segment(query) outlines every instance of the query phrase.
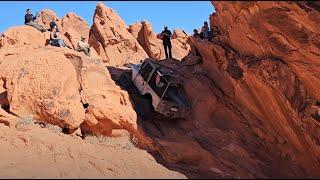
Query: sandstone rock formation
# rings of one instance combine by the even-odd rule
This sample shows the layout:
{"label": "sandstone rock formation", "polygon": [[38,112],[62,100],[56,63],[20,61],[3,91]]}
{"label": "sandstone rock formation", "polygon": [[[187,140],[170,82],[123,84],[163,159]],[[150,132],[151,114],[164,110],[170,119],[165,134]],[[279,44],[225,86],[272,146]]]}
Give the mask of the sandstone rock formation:
{"label": "sandstone rock formation", "polygon": [[[83,132],[109,136],[127,136],[121,129],[126,130],[133,134],[143,130],[143,134],[151,138],[155,147],[147,150],[155,155],[157,161],[192,178],[309,178],[320,177],[320,123],[312,117],[313,106],[320,97],[320,46],[319,37],[320,27],[319,2],[234,2],[214,1],[216,12],[210,18],[211,26],[219,29],[220,35],[213,38],[211,42],[191,37],[179,30],[174,31],[172,39],[173,49],[173,57],[184,61],[172,59],[158,62],[165,64],[184,76],[184,85],[193,110],[182,120],[167,119],[155,113],[146,119],[136,115],[134,109],[136,105],[135,93],[130,95],[115,84],[109,70],[103,65],[122,66],[129,62],[138,62],[148,56],[158,59],[163,59],[164,55],[161,42],[153,32],[150,23],[142,22],[130,26],[128,31],[126,25],[114,11],[99,3],[95,9],[94,24],[91,28],[79,17],[73,14],[66,15],[62,21],[62,31],[74,46],[77,38],[82,35],[86,36],[104,62],[98,58],[87,58],[83,53],[44,45],[48,34],[44,34],[29,26],[13,27],[4,32],[0,39],[0,119],[1,137],[15,137],[1,139],[3,152],[10,152],[11,145],[17,143],[17,147],[42,146],[27,138],[26,134],[6,131],[2,125],[19,124],[19,118],[31,117],[37,120],[73,129],[80,127]],[[55,16],[54,12],[45,9],[40,15],[41,22],[47,26],[48,19]],[[190,44],[199,52],[201,56],[189,55]],[[68,150],[64,149],[62,154],[68,154],[74,159],[72,148],[68,143]],[[104,173],[96,161],[90,161],[93,167]],[[41,152],[51,148],[52,143],[47,147],[39,150]],[[93,149],[97,147],[81,146],[79,147]],[[63,140],[58,138],[60,147]],[[123,155],[126,161],[130,156]]]}
{"label": "sandstone rock formation", "polygon": [[[188,37],[184,36],[184,34],[181,34],[179,35],[175,33],[172,40],[171,39],[172,47],[172,54],[173,58],[181,60],[182,59],[189,54],[189,53],[191,49],[190,45],[186,42],[188,42]],[[180,36],[181,35],[183,36]]]}
{"label": "sandstone rock formation", "polygon": [[131,62],[135,63],[146,58],[148,56],[143,49],[139,44],[135,38],[128,32],[126,25],[123,21],[115,11],[107,7],[101,2],[97,4],[96,9],[94,15],[94,21],[93,25],[91,29],[89,42],[94,48],[102,59],[109,65],[114,66],[120,66]]}
{"label": "sandstone rock formation", "polygon": [[54,47],[50,48],[36,48],[28,47],[23,49],[21,48],[17,50],[8,51],[0,66],[0,74],[1,79],[5,79],[5,86],[7,91],[10,108],[10,112],[22,118],[30,117],[42,121],[73,129],[77,128],[84,121],[84,113],[85,113],[80,100],[79,87],[75,69],[70,61],[60,52],[56,52]]}
{"label": "sandstone rock formation", "polygon": [[53,124],[71,129],[76,129],[85,121],[83,130],[95,134],[111,135],[112,129],[125,129],[133,133],[137,130],[136,121],[136,114],[132,107],[127,93],[114,84],[107,70],[103,65],[100,60],[85,57],[82,53],[71,50],[49,46],[47,47],[40,47],[26,46],[23,48],[16,49],[6,48],[1,49],[0,79],[4,80],[4,88],[7,93],[7,97],[10,109],[8,111],[22,118],[30,117],[42,122]]}
{"label": "sandstone rock formation", "polygon": [[[236,3],[214,3],[218,13],[212,19],[212,23],[217,24],[222,34],[222,42],[226,43],[243,55],[247,55],[257,57],[276,57],[283,60],[294,71],[309,93],[316,98],[320,99],[320,81],[318,81],[319,73],[319,34],[320,28],[318,24],[320,16],[319,13],[318,3],[308,3],[264,2],[255,3],[251,2],[244,3],[238,2]],[[228,14],[221,9],[228,9]]]}
{"label": "sandstone rock formation", "polygon": [[188,34],[184,31],[179,29],[175,29],[173,32],[172,37],[173,39],[177,39],[180,38],[184,39],[188,38]]}
{"label": "sandstone rock formation", "polygon": [[[89,37],[90,28],[88,23],[74,13],[68,13],[63,17],[62,22],[62,30],[64,35],[68,40],[71,44],[70,46],[74,49],[76,50],[78,41],[81,39],[81,35],[82,36],[86,38],[86,42],[88,43]],[[90,50],[90,55],[91,57],[100,59],[99,56],[93,47],[91,47]]]}
{"label": "sandstone rock formation", "polygon": [[[152,27],[150,23],[146,21],[141,21],[143,22],[133,24],[129,26],[129,32],[137,39],[139,43],[143,48],[145,50],[149,57],[156,59],[165,59],[165,54],[164,50],[160,36],[156,35],[152,30]],[[172,54],[173,58],[181,60],[183,58],[188,55],[189,52],[191,48],[189,44],[187,42],[188,35],[181,30],[174,30],[171,42],[172,44]]]}
{"label": "sandstone rock formation", "polygon": [[50,23],[51,21],[55,21],[59,30],[61,31],[62,29],[61,22],[62,24],[61,20],[56,14],[53,10],[49,9],[45,9],[39,12],[37,17],[36,22],[43,26],[44,28],[49,29],[50,29]]}
{"label": "sandstone rock formation", "polygon": [[86,22],[80,17],[73,13],[69,13],[65,15],[62,20],[62,24],[63,34],[69,39],[72,44],[72,45],[75,50],[78,41],[80,40],[81,36],[87,37],[86,38],[88,42],[89,36],[90,28],[88,23]]}
{"label": "sandstone rock formation", "polygon": [[22,47],[26,45],[40,46],[44,46],[46,43],[45,35],[36,29],[30,26],[19,26],[17,27],[13,27],[4,32],[0,38],[0,47],[10,47],[14,46],[17,48]]}
{"label": "sandstone rock formation", "polygon": [[146,21],[142,21],[141,23],[136,23],[132,25],[129,26],[129,32],[137,39],[139,43],[143,48],[150,58],[161,59],[165,57],[164,54],[164,49],[163,49],[161,41],[158,39],[152,30],[152,27],[150,23]]}
{"label": "sandstone rock formation", "polygon": [[67,54],[67,56],[74,64],[78,70],[78,75],[80,79],[82,103],[86,105],[85,123],[81,127],[82,130],[96,134],[110,136],[113,129],[125,129],[132,132],[137,130],[137,117],[129,99],[127,92],[120,89],[120,87],[115,84],[108,71],[99,60],[81,57],[73,54]]}
{"label": "sandstone rock formation", "polygon": [[229,2],[213,1],[217,13],[211,18],[211,25],[217,25],[222,35],[213,39],[213,43],[203,40],[191,38],[191,42],[200,53],[203,62],[190,67],[182,62],[162,62],[176,69],[185,76],[185,88],[192,105],[192,110],[184,121],[166,122],[158,120],[156,125],[144,120],[143,126],[160,148],[157,154],[161,153],[161,159],[168,167],[179,169],[190,177],[249,178],[308,178],[320,176],[319,145],[320,123],[311,117],[312,106],[319,97],[320,67],[319,45],[318,41],[319,33],[319,3],[301,2]]}

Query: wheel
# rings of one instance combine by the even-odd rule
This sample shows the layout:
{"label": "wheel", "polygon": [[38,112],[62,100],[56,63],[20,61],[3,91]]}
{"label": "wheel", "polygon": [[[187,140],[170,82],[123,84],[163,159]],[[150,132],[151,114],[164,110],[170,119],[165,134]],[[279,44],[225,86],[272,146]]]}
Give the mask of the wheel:
{"label": "wheel", "polygon": [[153,110],[152,103],[152,99],[150,98],[142,98],[137,108],[138,115],[140,115],[141,116],[143,120],[147,120],[148,118],[152,116]]}
{"label": "wheel", "polygon": [[130,73],[122,73],[122,74],[119,79],[119,84],[126,89],[127,89],[132,86],[131,76]]}

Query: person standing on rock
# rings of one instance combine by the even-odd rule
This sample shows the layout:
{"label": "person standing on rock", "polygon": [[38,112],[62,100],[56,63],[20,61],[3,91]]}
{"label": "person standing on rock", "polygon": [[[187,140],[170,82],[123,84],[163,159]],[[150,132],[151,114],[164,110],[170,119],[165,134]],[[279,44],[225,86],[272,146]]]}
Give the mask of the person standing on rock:
{"label": "person standing on rock", "polygon": [[57,30],[57,26],[54,26],[51,33],[50,34],[50,42],[49,44],[53,46],[62,47],[66,47],[66,46],[62,38],[60,38],[60,35],[58,31]]}
{"label": "person standing on rock", "polygon": [[[172,47],[171,42],[171,38],[172,34],[170,30],[167,29],[169,28],[165,26],[163,31],[162,31],[160,35],[163,42],[164,49],[165,51],[166,59],[171,58],[172,58],[172,54],[171,49]],[[168,56],[168,52],[169,50],[169,54]]]}
{"label": "person standing on rock", "polygon": [[90,57],[90,48],[92,46],[85,42],[86,38],[83,36],[80,37],[82,38],[78,41],[77,46],[77,51],[82,52],[83,52],[88,56]]}
{"label": "person standing on rock", "polygon": [[32,9],[28,9],[26,10],[25,19],[25,25],[28,25],[33,27],[37,29],[42,32],[45,32],[46,30],[46,29],[37,23],[35,22],[36,18],[36,16],[33,16],[31,10]]}

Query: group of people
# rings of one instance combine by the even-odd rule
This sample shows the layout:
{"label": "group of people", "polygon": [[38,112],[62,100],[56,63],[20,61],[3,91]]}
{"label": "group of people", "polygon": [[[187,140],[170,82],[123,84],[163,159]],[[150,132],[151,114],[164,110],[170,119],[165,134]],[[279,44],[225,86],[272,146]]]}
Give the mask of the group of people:
{"label": "group of people", "polygon": [[[49,44],[53,46],[62,47],[67,47],[71,49],[73,48],[67,46],[61,36],[59,32],[58,27],[55,21],[59,20],[58,19],[54,19],[49,23],[50,27],[49,31],[51,31],[50,36]],[[163,45],[165,52],[166,59],[171,58],[172,58],[172,51],[171,38],[172,34],[170,30],[169,31],[167,26],[165,26],[163,31],[161,32],[160,37],[162,39]],[[31,9],[27,9],[26,11],[25,20],[25,25],[28,25],[33,27],[37,29],[42,32],[46,32],[47,30],[42,26],[36,22],[37,17],[38,13],[34,17],[32,14]],[[204,24],[201,29],[201,30],[200,34],[197,29],[194,29],[193,33],[194,31],[193,37],[202,39],[206,39],[210,41],[213,33],[211,32],[207,22],[204,22]],[[77,44],[76,50],[82,52],[83,52],[88,56],[90,56],[90,49],[91,45],[88,44],[85,37],[81,36],[81,37]]]}
{"label": "group of people", "polygon": [[[72,48],[66,45],[58,29],[56,22],[59,19],[53,18],[49,25],[50,27],[49,31],[51,32],[50,35],[49,44],[52,46],[62,47],[66,47],[70,49],[72,49]],[[42,26],[36,22],[38,14],[38,12],[34,17],[31,11],[31,9],[27,9],[26,12],[25,16],[25,20],[24,24],[30,26],[31,26],[42,32],[46,32],[47,30]],[[83,36],[81,36],[81,37],[77,44],[76,50],[80,52],[84,52],[87,56],[90,56],[90,49],[91,45],[90,45],[86,42],[86,38]]]}
{"label": "group of people", "polygon": [[202,39],[206,39],[210,41],[212,36],[211,37],[211,32],[207,21],[205,21],[203,26],[201,28],[201,32],[199,33],[197,29],[194,29],[193,32],[193,34],[194,32],[193,37]]}
{"label": "group of people", "polygon": [[[165,51],[166,58],[172,58],[172,52],[171,48],[172,48],[171,42],[171,38],[172,34],[170,30],[169,31],[167,26],[165,26],[163,31],[161,32],[160,36],[163,42],[163,46]],[[212,36],[216,34],[218,34],[216,29],[215,31],[211,32],[207,21],[206,20],[201,28],[201,32],[199,33],[197,29],[194,29],[193,32],[193,37],[202,39],[206,39],[209,41],[211,41]]]}

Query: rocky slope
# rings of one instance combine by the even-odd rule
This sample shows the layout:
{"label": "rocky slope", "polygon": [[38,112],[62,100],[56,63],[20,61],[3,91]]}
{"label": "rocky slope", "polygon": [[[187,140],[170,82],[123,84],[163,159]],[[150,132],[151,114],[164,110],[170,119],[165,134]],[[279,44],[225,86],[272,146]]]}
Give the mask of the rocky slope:
{"label": "rocky slope", "polygon": [[[86,144],[93,137],[89,135],[82,140],[70,135],[54,134],[47,130],[25,124],[26,119],[32,118],[38,122],[43,122],[49,127],[59,126],[72,132],[81,129],[82,133],[127,138],[138,142],[138,146],[149,151],[158,162],[191,178],[309,178],[320,177],[320,123],[311,117],[314,110],[312,106],[320,99],[320,80],[319,27],[320,19],[318,2],[234,2],[216,1],[212,3],[217,11],[210,16],[211,28],[217,27],[221,35],[213,37],[211,42],[189,37],[182,31],[176,30],[173,36],[173,56],[178,59],[160,60],[164,57],[161,42],[152,31],[151,23],[145,22],[137,23],[128,27],[115,11],[100,3],[96,7],[92,28],[79,17],[71,13],[57,21],[68,43],[73,47],[79,36],[87,36],[97,53],[95,57],[89,58],[74,50],[45,46],[48,33],[42,34],[33,28],[25,26],[9,28],[0,38],[0,116],[1,140],[4,156],[25,159],[20,152],[32,152],[36,155],[47,154],[34,163],[38,167],[49,167],[43,159],[49,159],[56,163],[48,174],[37,173],[18,163],[8,165],[9,160],[3,161],[6,170],[2,173],[4,177],[13,177],[18,169],[26,171],[28,175],[37,174],[41,177],[146,177],[153,174],[181,178],[185,176],[164,169],[141,150],[134,149],[124,153],[121,149]],[[131,62],[137,62],[147,57],[156,58],[161,63],[175,70],[185,78],[184,86],[193,109],[185,119],[175,120],[168,119],[155,113],[143,118],[136,113],[140,105],[137,91],[125,91],[115,82],[124,70],[121,66]],[[55,13],[45,9],[40,15],[40,19],[45,26],[50,18],[56,17]],[[106,148],[110,153],[108,163],[96,159],[98,155],[104,156]],[[63,152],[64,163],[59,163],[54,151]],[[103,169],[111,162],[117,168]],[[130,161],[129,167],[125,167],[123,160]],[[53,150],[52,145],[58,141],[57,149]],[[70,161],[84,166],[74,167]],[[195,49],[201,54],[195,57]],[[105,142],[113,142],[112,137]]]}
{"label": "rocky slope", "polygon": [[[27,26],[12,27],[2,34],[0,38],[0,110],[1,142],[3,149],[3,160],[1,164],[4,168],[0,172],[5,177],[101,177],[162,177],[185,178],[182,174],[170,171],[153,160],[145,151],[136,149],[131,142],[148,145],[148,139],[142,136],[137,128],[137,116],[131,104],[128,94],[115,84],[105,66],[104,58],[99,56],[94,50],[90,58],[81,53],[73,50],[81,36],[89,37],[91,29],[87,23],[73,13],[69,13],[62,19],[58,18],[52,10],[44,10],[39,13],[38,22],[47,28],[52,19],[56,19],[60,31],[66,43],[73,49],[53,47],[47,44],[50,32],[42,33],[31,27]],[[97,144],[91,145],[86,142],[90,138],[94,140],[99,137],[91,135],[100,135],[121,138],[101,140],[107,144],[112,142],[132,146],[126,153],[120,145],[116,147]],[[66,135],[61,138],[62,133],[79,135],[85,140],[70,138]],[[96,157],[101,155],[113,157],[104,161],[94,162]],[[120,29],[120,36],[131,35],[123,25]],[[105,169],[105,163],[109,164],[113,161],[112,165],[119,168],[114,168]],[[126,44],[121,44],[119,48],[127,48]],[[119,19],[113,19],[112,23],[117,24]],[[60,151],[58,163],[56,151]],[[52,134],[49,130],[52,129],[57,133]],[[147,172],[143,172],[146,167],[150,168]],[[145,56],[135,58],[143,60]],[[130,156],[131,163],[126,160]],[[104,5],[98,4],[97,9]],[[48,129],[41,129],[45,125]],[[129,166],[136,163],[136,167]],[[120,59],[118,65],[122,64]],[[54,142],[56,147],[52,148]],[[27,167],[38,167],[31,169]],[[136,41],[132,36],[132,41]]]}
{"label": "rocky slope", "polygon": [[177,121],[156,121],[157,123],[141,123],[142,127],[147,131],[160,148],[158,158],[169,167],[177,169],[191,177],[276,178],[320,177],[319,144],[320,123],[311,117],[312,107],[319,98],[320,59],[319,52],[319,3],[297,2],[230,2],[214,1],[216,11],[210,19],[212,27],[217,26],[221,35],[213,38],[213,42],[191,38],[192,43],[202,56],[202,63],[190,67],[185,64],[192,59],[185,58],[185,62],[162,62],[173,67],[186,77],[185,86],[193,107],[192,111],[185,120]]}

